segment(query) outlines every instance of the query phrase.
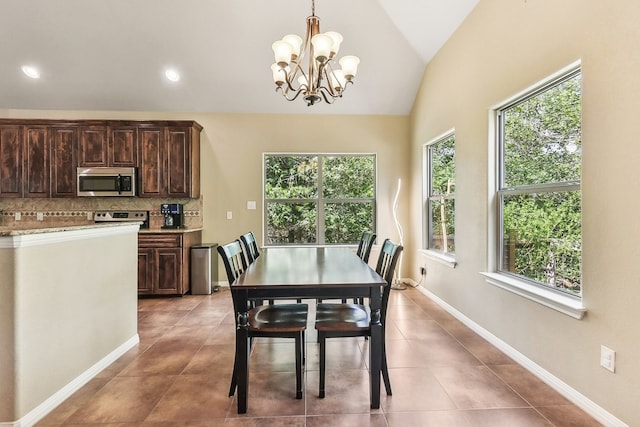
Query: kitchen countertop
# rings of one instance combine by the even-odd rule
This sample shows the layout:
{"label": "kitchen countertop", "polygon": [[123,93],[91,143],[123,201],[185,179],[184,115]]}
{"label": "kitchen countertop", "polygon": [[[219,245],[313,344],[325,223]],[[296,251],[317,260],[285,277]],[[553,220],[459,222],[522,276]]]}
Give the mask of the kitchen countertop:
{"label": "kitchen countertop", "polygon": [[125,225],[132,225],[137,224],[141,226],[142,222],[124,222],[120,223],[116,222],[110,223],[91,224],[81,225],[48,225],[36,226],[32,225],[10,226],[0,226],[0,237],[18,236],[47,233],[76,230],[91,229],[109,227],[117,227]]}
{"label": "kitchen countertop", "polygon": [[204,229],[200,227],[201,228],[182,228],[174,229],[152,228],[142,228],[139,230],[139,234],[163,233],[185,233],[201,231]]}
{"label": "kitchen countertop", "polygon": [[[27,224],[16,226],[0,226],[0,237],[30,235],[34,234],[49,233],[74,230],[92,229],[106,227],[115,227],[135,224],[142,225],[143,222],[131,221],[125,222],[105,222],[92,224],[74,225],[50,224],[52,225],[40,225]],[[169,229],[155,228],[149,229],[141,228],[139,231],[140,234],[165,233],[185,233],[201,231],[204,228],[191,228]]]}

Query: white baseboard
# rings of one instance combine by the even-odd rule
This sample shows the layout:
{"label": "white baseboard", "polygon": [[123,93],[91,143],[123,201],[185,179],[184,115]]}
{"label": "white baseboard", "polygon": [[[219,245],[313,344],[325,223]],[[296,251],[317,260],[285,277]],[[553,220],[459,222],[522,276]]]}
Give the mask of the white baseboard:
{"label": "white baseboard", "polygon": [[563,381],[550,373],[502,340],[489,332],[459,311],[422,286],[417,286],[417,289],[439,305],[445,310],[496,347],[513,359],[533,374],[605,426],[612,427],[629,427],[629,426]]}
{"label": "white baseboard", "polygon": [[54,409],[98,374],[125,353],[139,343],[139,336],[136,332],[136,334],[88,369],[59,390],[19,420],[14,422],[0,422],[0,427],[28,427],[32,426]]}

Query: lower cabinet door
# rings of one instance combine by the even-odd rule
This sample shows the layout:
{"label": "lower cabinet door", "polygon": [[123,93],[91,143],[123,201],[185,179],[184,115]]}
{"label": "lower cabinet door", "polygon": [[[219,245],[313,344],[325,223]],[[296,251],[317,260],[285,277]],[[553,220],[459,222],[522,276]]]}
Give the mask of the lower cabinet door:
{"label": "lower cabinet door", "polygon": [[154,269],[157,274],[156,279],[154,294],[177,294],[181,293],[182,287],[182,248],[162,248],[160,249],[155,249],[156,253],[155,260],[156,264]]}
{"label": "lower cabinet door", "polygon": [[153,293],[153,281],[154,249],[150,248],[138,248],[138,295],[149,295]]}

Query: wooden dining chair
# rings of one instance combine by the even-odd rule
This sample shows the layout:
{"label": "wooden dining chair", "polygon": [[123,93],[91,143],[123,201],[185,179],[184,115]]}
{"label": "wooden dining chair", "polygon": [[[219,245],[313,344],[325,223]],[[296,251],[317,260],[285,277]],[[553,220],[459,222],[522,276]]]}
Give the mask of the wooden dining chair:
{"label": "wooden dining chair", "polygon": [[[320,365],[319,398],[325,398],[326,349],[326,339],[338,337],[353,337],[362,336],[369,337],[371,333],[369,312],[364,305],[352,303],[318,303],[316,307],[316,314],[315,327],[318,333],[318,339],[320,346]],[[387,239],[383,243],[375,271],[382,276],[387,283],[381,290],[382,295],[380,320],[382,325],[382,373],[387,395],[392,394],[386,357],[385,329],[387,308],[391,286],[397,261],[403,247]]]}
{"label": "wooden dining chair", "polygon": [[260,255],[256,240],[254,235],[251,231],[239,237],[245,249],[247,258],[247,264],[253,263]]}
{"label": "wooden dining chair", "polygon": [[368,263],[372,247],[377,237],[376,233],[368,231],[364,231],[361,237],[356,253],[365,263]]}
{"label": "wooden dining chair", "polygon": [[[361,237],[356,253],[363,262],[368,263],[373,244],[374,244],[377,236],[376,233],[369,231],[364,231]],[[358,298],[354,298],[354,303],[364,304],[364,297],[360,297]],[[342,302],[347,303],[346,299],[343,299]]]}
{"label": "wooden dining chair", "polygon": [[[218,246],[217,249],[223,261],[231,290],[235,313],[248,312],[248,334],[251,341],[256,337],[283,338],[295,338],[296,390],[296,399],[302,399],[302,366],[304,362],[304,332],[306,328],[308,313],[308,304],[280,304],[274,305],[268,304],[264,305],[241,307],[237,293],[233,288],[239,276],[248,268],[242,252],[241,241],[237,240],[227,244]],[[236,350],[229,396],[234,396],[237,385],[238,354]],[[238,325],[238,316],[234,316],[237,329]]]}

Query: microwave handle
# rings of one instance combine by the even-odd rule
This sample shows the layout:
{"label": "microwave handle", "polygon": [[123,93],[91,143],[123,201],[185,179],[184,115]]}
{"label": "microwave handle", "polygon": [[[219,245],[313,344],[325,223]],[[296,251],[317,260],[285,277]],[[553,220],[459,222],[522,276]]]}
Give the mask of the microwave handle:
{"label": "microwave handle", "polygon": [[116,191],[119,193],[117,194],[121,194],[122,190],[122,177],[119,173],[116,182]]}

